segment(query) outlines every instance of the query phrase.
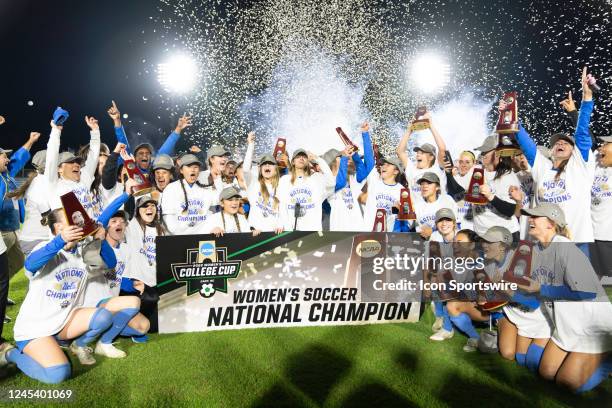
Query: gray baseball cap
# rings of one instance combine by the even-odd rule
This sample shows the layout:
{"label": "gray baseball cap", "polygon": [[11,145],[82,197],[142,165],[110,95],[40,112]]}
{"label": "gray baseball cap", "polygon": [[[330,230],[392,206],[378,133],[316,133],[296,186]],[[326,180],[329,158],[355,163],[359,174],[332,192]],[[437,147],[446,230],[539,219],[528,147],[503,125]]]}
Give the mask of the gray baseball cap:
{"label": "gray baseball cap", "polygon": [[240,191],[231,185],[230,187],[227,187],[222,190],[220,196],[220,200],[226,200],[236,196],[241,197]]}
{"label": "gray baseball cap", "polygon": [[145,148],[150,151],[151,154],[155,153],[153,152],[155,151],[153,146],[149,143],[141,143],[137,145],[134,150],[134,154],[136,154],[137,151],[143,148]]}
{"label": "gray baseball cap", "polygon": [[163,169],[171,171],[174,167],[174,163],[172,159],[169,155],[165,154],[158,154],[155,158],[152,164],[152,170],[154,171],[157,169]]}
{"label": "gray baseball cap", "polygon": [[214,156],[230,156],[230,152],[222,146],[220,145],[212,145],[207,151],[207,158],[210,158]]}
{"label": "gray baseball cap", "polygon": [[299,155],[301,154],[306,156],[307,158],[308,156],[308,155],[305,149],[299,148],[295,150],[292,155],[291,160],[292,161]]}
{"label": "gray baseball cap", "polygon": [[260,166],[266,163],[270,163],[276,165],[277,165],[277,162],[273,156],[269,154],[265,154],[261,156],[258,163]]}
{"label": "gray baseball cap", "polygon": [[503,227],[499,226],[495,226],[488,229],[484,234],[480,236],[483,240],[491,243],[500,242],[509,245],[511,245],[513,241],[513,237],[511,232],[507,229]]}
{"label": "gray baseball cap", "polygon": [[325,162],[329,165],[335,161],[337,157],[341,155],[341,153],[339,150],[332,148],[323,154],[321,157]]}
{"label": "gray baseball cap", "polygon": [[42,171],[45,169],[46,157],[46,150],[41,150],[37,152],[36,152],[32,158],[32,163],[35,167],[38,170]]}
{"label": "gray baseball cap", "polygon": [[201,167],[202,167],[202,163],[201,162],[196,155],[192,154],[186,154],[181,157],[178,161],[181,167],[184,166],[188,166],[193,164],[197,164]]}
{"label": "gray baseball cap", "polygon": [[612,136],[605,136],[601,137],[598,137],[598,139],[605,143],[612,143]]}
{"label": "gray baseball cap", "polygon": [[428,182],[440,184],[440,180],[438,176],[435,173],[431,172],[426,172],[417,180],[417,184],[419,184],[423,181],[428,181]]}
{"label": "gray baseball cap", "polygon": [[453,211],[449,208],[440,208],[435,214],[435,221],[436,223],[443,219],[449,219],[453,221],[456,221],[456,217]]}
{"label": "gray baseball cap", "polygon": [[476,150],[485,153],[495,150],[498,144],[498,136],[494,134],[489,136],[483,141],[483,142],[481,146],[480,146],[474,149]]}
{"label": "gray baseball cap", "polygon": [[404,167],[399,158],[394,157],[388,158],[384,158],[383,156],[382,162],[384,163],[388,163],[397,167],[400,172],[401,173],[403,173],[405,171]]}
{"label": "gray baseball cap", "polygon": [[575,141],[574,137],[569,134],[565,133],[556,133],[551,136],[551,137],[549,141],[549,146],[552,147],[557,141],[562,139],[563,140],[567,141],[573,145],[575,145]]}
{"label": "gray baseball cap", "polygon": [[82,158],[77,156],[74,153],[67,151],[65,152],[60,153],[59,158],[59,165],[66,163],[72,163],[77,162],[82,165],[83,160]]}
{"label": "gray baseball cap", "polygon": [[414,147],[413,150],[414,152],[421,151],[426,153],[435,154],[436,150],[435,146],[429,143],[422,144],[424,145]]}
{"label": "gray baseball cap", "polygon": [[0,154],[8,154],[6,155],[10,154],[13,150],[0,148]]}
{"label": "gray baseball cap", "polygon": [[562,228],[567,226],[567,224],[563,211],[557,204],[545,202],[542,202],[534,208],[528,209],[522,209],[521,212],[524,215],[532,216],[537,217],[546,217],[553,221]]}
{"label": "gray baseball cap", "polygon": [[151,195],[148,194],[137,197],[136,202],[136,208],[139,208],[151,202],[156,204],[157,206],[157,200],[152,197]]}

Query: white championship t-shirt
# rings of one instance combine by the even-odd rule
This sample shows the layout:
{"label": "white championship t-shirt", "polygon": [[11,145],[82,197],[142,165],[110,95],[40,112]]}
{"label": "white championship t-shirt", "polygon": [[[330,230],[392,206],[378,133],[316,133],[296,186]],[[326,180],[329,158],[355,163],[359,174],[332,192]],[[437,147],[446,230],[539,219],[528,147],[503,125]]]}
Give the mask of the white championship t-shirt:
{"label": "white championship t-shirt", "polygon": [[594,239],[604,241],[612,241],[612,167],[604,167],[597,165],[593,184],[591,190],[591,216],[594,233]]}
{"label": "white championship t-shirt", "polygon": [[[483,235],[489,229],[494,226],[500,226],[506,228],[512,233],[519,231],[519,224],[517,219],[514,215],[507,217],[502,215],[489,203],[485,205],[473,205],[474,221],[473,219],[474,231],[479,235]],[[493,194],[504,201],[515,204],[509,194],[509,188],[512,186],[520,187],[520,182],[516,174],[512,173],[505,174],[499,178],[495,180],[495,171],[484,171],[486,182],[490,187]]]}

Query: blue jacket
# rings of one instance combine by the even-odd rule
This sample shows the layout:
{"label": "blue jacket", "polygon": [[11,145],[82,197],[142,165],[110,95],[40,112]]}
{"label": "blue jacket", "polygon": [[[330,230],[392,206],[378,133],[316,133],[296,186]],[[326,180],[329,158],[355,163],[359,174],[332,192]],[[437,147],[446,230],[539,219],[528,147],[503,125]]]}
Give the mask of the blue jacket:
{"label": "blue jacket", "polygon": [[18,186],[14,178],[30,159],[30,154],[28,150],[22,147],[11,155],[7,171],[0,174],[0,196],[2,199],[0,211],[0,231],[17,231],[19,228],[19,224],[24,222],[25,216],[25,206],[23,198],[18,200],[18,209],[15,208],[12,199],[6,197],[7,193],[16,190]]}

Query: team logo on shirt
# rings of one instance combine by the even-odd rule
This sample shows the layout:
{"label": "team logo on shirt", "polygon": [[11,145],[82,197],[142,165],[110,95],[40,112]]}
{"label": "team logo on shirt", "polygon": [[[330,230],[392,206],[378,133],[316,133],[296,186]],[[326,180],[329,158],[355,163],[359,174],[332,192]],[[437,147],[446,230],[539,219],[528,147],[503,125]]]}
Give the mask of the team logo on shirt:
{"label": "team logo on shirt", "polygon": [[186,262],[182,263],[171,264],[171,268],[173,276],[176,282],[186,283],[188,297],[189,296],[198,292],[203,298],[210,298],[218,291],[227,293],[228,287],[228,279],[236,279],[240,271],[241,264],[241,260],[233,261],[227,261],[227,248],[217,248],[214,241],[200,241],[197,248],[187,249]]}

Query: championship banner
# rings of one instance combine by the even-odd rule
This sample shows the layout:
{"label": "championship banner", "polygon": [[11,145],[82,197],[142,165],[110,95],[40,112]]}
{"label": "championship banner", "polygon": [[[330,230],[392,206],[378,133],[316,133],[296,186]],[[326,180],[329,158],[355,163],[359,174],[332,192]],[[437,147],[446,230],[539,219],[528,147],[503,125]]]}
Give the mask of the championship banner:
{"label": "championship banner", "polygon": [[[422,243],[416,234],[413,243],[403,234],[331,232],[286,232],[281,234],[262,233],[254,238],[251,233],[229,234],[219,237],[212,235],[198,235],[163,237],[157,237],[157,288],[160,296],[158,315],[160,333],[188,332],[247,328],[363,324],[418,321],[420,291],[382,292],[361,291],[359,286],[376,287],[366,282],[383,275],[385,281],[393,280],[392,276],[380,268],[373,274],[372,257],[392,251],[422,253]],[[421,270],[410,275],[415,281],[421,279]]]}

